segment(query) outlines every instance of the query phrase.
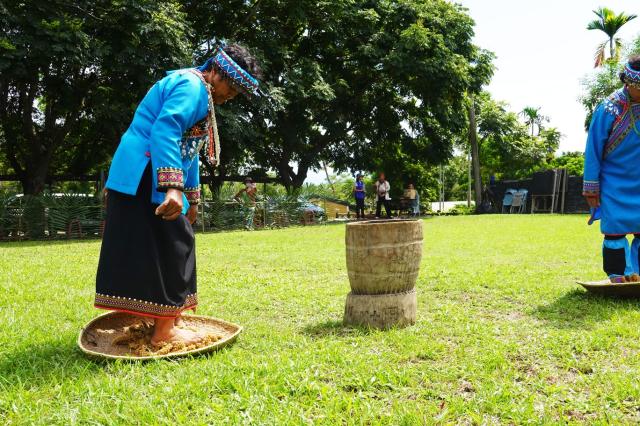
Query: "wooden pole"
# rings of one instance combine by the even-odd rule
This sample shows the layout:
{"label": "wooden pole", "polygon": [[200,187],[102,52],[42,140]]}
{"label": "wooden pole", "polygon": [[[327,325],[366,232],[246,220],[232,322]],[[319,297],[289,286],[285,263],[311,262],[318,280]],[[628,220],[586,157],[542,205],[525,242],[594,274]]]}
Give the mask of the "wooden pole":
{"label": "wooden pole", "polygon": [[558,180],[558,170],[554,168],[553,173],[554,171],[553,181],[551,205],[551,209],[550,213],[554,213],[554,212],[556,205],[556,201],[558,185],[557,178]]}
{"label": "wooden pole", "polygon": [[442,164],[440,167],[440,185],[439,204],[439,208],[440,212],[444,212],[445,202],[445,182],[444,171],[444,167]]}
{"label": "wooden pole", "polygon": [[472,156],[474,184],[475,195],[474,199],[476,204],[475,207],[476,211],[479,209],[482,201],[482,185],[480,169],[479,154],[479,149],[477,137],[477,128],[475,112],[475,102],[473,97],[471,96],[469,110],[469,140],[472,152]]}
{"label": "wooden pole", "polygon": [[472,175],[472,171],[471,152],[471,148],[469,148],[468,155],[467,154],[468,164],[468,181],[467,202],[467,207],[470,208],[471,206],[471,197]]}
{"label": "wooden pole", "polygon": [[566,193],[568,189],[568,173],[567,169],[561,169],[563,178],[562,183],[561,207],[561,214],[565,214],[565,201]]}

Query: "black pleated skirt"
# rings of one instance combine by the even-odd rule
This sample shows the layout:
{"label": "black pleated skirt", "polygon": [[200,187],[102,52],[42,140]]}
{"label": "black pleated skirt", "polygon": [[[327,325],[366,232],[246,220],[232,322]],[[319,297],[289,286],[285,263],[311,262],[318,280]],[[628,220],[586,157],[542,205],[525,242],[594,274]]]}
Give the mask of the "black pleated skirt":
{"label": "black pleated skirt", "polygon": [[154,214],[158,204],[151,203],[151,169],[148,165],[141,180],[135,196],[108,190],[106,220],[97,274],[95,304],[98,308],[128,312],[144,316],[159,318],[177,317],[183,310],[194,309],[197,304],[195,241],[192,227],[185,215],[180,215],[176,221],[167,221]]}

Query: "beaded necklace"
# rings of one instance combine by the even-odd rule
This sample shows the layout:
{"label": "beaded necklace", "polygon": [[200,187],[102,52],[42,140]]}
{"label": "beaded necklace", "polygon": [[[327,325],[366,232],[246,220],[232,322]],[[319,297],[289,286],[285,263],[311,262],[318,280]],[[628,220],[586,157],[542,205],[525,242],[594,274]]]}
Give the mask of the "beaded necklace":
{"label": "beaded necklace", "polygon": [[208,137],[205,144],[205,150],[208,162],[214,166],[219,164],[220,159],[221,147],[218,132],[214,106],[213,93],[214,89],[205,79],[202,73],[199,70],[193,69],[188,70],[196,75],[205,86],[208,96],[208,106],[209,104],[207,121],[208,129]]}

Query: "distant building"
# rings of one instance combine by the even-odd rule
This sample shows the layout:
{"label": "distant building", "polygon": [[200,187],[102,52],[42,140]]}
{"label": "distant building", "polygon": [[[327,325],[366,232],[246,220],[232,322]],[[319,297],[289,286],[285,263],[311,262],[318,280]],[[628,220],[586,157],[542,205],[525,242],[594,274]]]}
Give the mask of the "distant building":
{"label": "distant building", "polygon": [[334,220],[338,218],[344,217],[348,217],[353,209],[355,213],[355,206],[345,201],[340,200],[321,196],[316,197],[311,197],[310,202],[324,209],[327,220]]}

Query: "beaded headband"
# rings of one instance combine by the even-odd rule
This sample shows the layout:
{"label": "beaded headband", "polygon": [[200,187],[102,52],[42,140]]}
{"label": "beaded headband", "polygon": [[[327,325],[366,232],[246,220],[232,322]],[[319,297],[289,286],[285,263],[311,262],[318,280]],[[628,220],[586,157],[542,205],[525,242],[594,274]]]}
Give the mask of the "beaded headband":
{"label": "beaded headband", "polygon": [[259,95],[259,81],[241,67],[224,51],[223,46],[218,46],[214,52],[213,56],[197,69],[203,72],[207,70],[210,66],[215,66],[216,70],[220,71],[224,76],[238,91],[247,95]]}
{"label": "beaded headband", "polygon": [[624,68],[622,72],[623,79],[624,83],[628,85],[637,89],[640,89],[640,71],[635,70],[631,67],[629,63],[627,63]]}

